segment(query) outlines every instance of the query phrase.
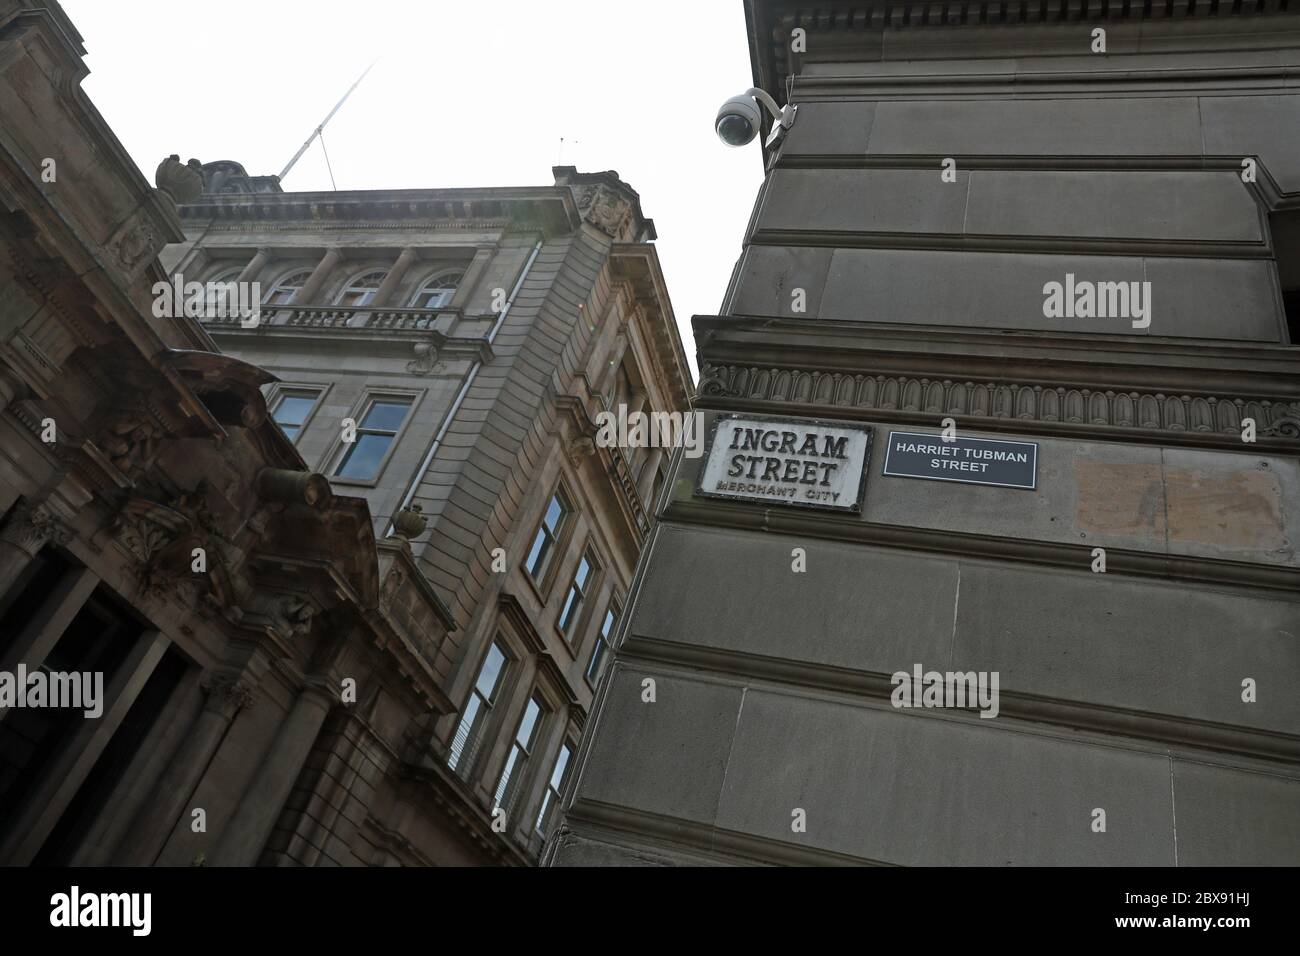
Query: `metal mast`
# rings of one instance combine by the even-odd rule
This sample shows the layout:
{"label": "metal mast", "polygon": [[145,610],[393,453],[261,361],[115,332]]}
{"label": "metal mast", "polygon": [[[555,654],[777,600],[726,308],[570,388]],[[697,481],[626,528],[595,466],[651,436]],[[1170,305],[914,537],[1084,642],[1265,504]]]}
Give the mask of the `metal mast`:
{"label": "metal mast", "polygon": [[324,127],[337,112],[351,94],[375,65],[376,59],[365,70],[358,79],[348,90],[297,151],[279,175],[281,182],[315,139],[320,136]]}

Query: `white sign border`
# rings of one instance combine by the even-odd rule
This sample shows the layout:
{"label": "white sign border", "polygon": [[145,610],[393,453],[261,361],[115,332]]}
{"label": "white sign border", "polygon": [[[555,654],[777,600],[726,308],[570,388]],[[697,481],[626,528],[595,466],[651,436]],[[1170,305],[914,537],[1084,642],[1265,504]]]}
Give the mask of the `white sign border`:
{"label": "white sign border", "polygon": [[[864,501],[875,430],[873,426],[854,422],[736,412],[718,414],[710,428],[707,444],[695,482],[695,496],[741,502],[753,504],[825,511],[834,513],[861,515]],[[749,497],[741,493],[709,491],[703,488],[703,480],[714,445],[718,428],[723,422],[736,419],[808,426],[820,426],[861,432],[866,438],[856,500],[848,505],[841,505]]]}

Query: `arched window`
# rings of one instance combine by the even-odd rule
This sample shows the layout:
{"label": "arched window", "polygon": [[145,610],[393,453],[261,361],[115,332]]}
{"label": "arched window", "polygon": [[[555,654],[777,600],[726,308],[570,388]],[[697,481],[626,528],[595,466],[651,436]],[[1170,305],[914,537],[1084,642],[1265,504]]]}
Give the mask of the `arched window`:
{"label": "arched window", "polygon": [[427,309],[436,309],[448,307],[458,288],[463,276],[461,272],[451,272],[432,276],[422,284],[411,302],[411,307]]}
{"label": "arched window", "polygon": [[242,267],[232,267],[219,270],[204,283],[205,316],[211,318],[235,317],[235,306],[239,303],[238,289],[234,284],[242,273]]}
{"label": "arched window", "polygon": [[357,307],[371,305],[387,274],[385,270],[375,270],[356,277],[346,284],[338,296],[335,304],[343,306],[352,306]]}
{"label": "arched window", "polygon": [[311,274],[311,270],[300,270],[287,274],[275,283],[263,301],[263,305],[280,305],[290,303],[306,283]]}
{"label": "arched window", "polygon": [[222,269],[206,280],[206,284],[226,283],[236,281],[243,270],[243,267],[235,267]]}

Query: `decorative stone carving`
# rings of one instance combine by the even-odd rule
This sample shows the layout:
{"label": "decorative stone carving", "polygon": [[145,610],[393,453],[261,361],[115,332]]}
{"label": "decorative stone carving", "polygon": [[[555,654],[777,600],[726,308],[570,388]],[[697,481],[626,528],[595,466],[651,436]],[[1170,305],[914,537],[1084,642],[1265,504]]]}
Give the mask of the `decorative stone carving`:
{"label": "decorative stone carving", "polygon": [[96,441],[108,455],[111,462],[124,476],[137,478],[147,467],[156,453],[158,441],[163,437],[164,432],[145,411],[138,410],[125,410],[116,415]]}
{"label": "decorative stone carving", "polygon": [[215,161],[200,165],[200,169],[206,193],[232,194],[245,193],[282,193],[278,176],[250,176],[242,165],[233,161]]}
{"label": "decorative stone carving", "polygon": [[172,154],[160,163],[155,173],[155,185],[178,204],[189,203],[199,198],[203,191],[202,164],[196,159],[189,160],[187,164],[182,165],[177,154]]}
{"label": "decorative stone carving", "polygon": [[264,467],[259,473],[257,479],[257,490],[260,496],[267,500],[285,504],[300,503],[316,508],[325,508],[331,503],[333,495],[327,479],[320,474]]}
{"label": "decorative stone carving", "polygon": [[703,396],[743,397],[752,400],[919,412],[981,418],[1086,424],[1119,429],[1239,434],[1243,418],[1254,418],[1262,436],[1300,439],[1300,403],[1294,402],[1058,387],[921,378],[896,375],[868,375],[774,367],[749,367],[706,364],[702,366],[699,393]]}
{"label": "decorative stone carving", "polygon": [[714,375],[707,377],[702,377],[698,386],[698,394],[706,396],[739,397],[737,393],[726,384],[721,377]]}
{"label": "decorative stone carving", "polygon": [[241,680],[226,674],[209,674],[202,679],[201,686],[207,695],[206,707],[224,715],[228,719],[240,710],[252,706],[255,699],[254,689]]}
{"label": "decorative stone carving", "polygon": [[595,454],[596,448],[594,441],[591,437],[583,436],[574,439],[570,441],[567,449],[568,456],[571,462],[578,464],[582,458]]}
{"label": "decorative stone carving", "polygon": [[191,518],[171,505],[140,497],[131,497],[126,499],[113,518],[111,530],[115,538],[135,562],[140,595],[161,597],[181,584],[181,573],[185,564],[167,553],[193,525]]}
{"label": "decorative stone carving", "polygon": [[24,498],[19,500],[11,510],[9,518],[0,534],[0,538],[18,547],[33,556],[48,542],[52,541],[65,546],[71,541],[73,535],[69,528],[44,505],[35,504]]}
{"label": "decorative stone carving", "polygon": [[421,505],[414,504],[401,510],[393,517],[394,534],[408,540],[417,537],[427,529],[427,519],[423,516]]}
{"label": "decorative stone carving", "polygon": [[575,195],[582,218],[615,240],[627,238],[624,234],[633,208],[630,200],[616,191],[602,184],[575,185]]}
{"label": "decorative stone carving", "polygon": [[108,249],[116,259],[118,264],[128,276],[133,277],[150,261],[154,258],[165,243],[158,235],[154,225],[149,219],[143,207],[120,226],[108,243]]}
{"label": "decorative stone carving", "polygon": [[382,589],[382,599],[385,604],[391,604],[405,581],[405,576],[402,570],[397,567],[393,567],[389,572],[384,581]]}
{"label": "decorative stone carving", "polygon": [[1261,431],[1263,435],[1295,439],[1300,439],[1300,415],[1295,416],[1283,416],[1276,419]]}
{"label": "decorative stone carving", "polygon": [[445,370],[445,363],[438,362],[439,352],[434,344],[426,342],[418,342],[413,347],[413,351],[416,357],[407,363],[406,368],[408,372],[412,374],[425,375]]}
{"label": "decorative stone carving", "polygon": [[289,595],[282,599],[279,606],[280,615],[286,632],[292,637],[299,637],[304,636],[310,632],[314,613],[314,609],[310,602],[303,598],[296,595]]}

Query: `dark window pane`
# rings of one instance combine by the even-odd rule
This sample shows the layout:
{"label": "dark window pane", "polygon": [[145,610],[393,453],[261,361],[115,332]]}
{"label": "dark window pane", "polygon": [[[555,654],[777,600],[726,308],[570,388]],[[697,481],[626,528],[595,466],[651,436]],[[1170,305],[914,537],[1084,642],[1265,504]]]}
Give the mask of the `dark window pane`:
{"label": "dark window pane", "polygon": [[392,435],[382,435],[360,434],[349,449],[336,472],[337,476],[366,479],[372,478],[377,474],[380,463],[386,451],[393,439]]}
{"label": "dark window pane", "polygon": [[410,402],[376,401],[371,406],[361,424],[362,428],[395,431],[400,427]]}

